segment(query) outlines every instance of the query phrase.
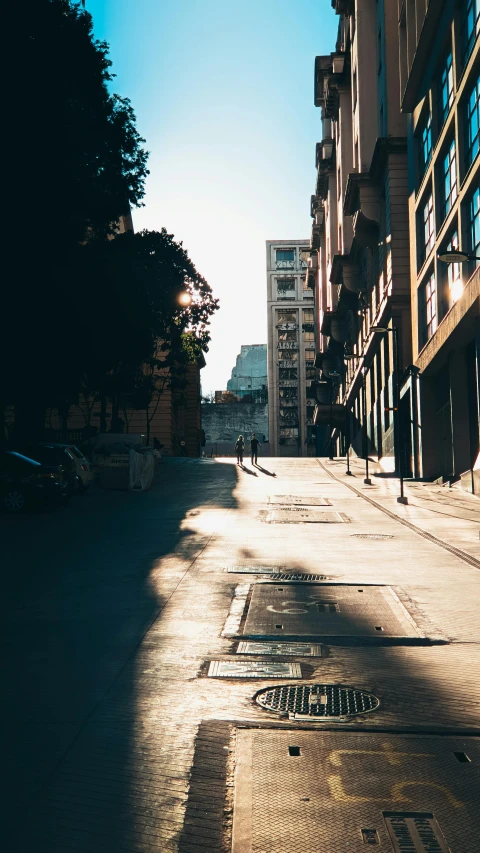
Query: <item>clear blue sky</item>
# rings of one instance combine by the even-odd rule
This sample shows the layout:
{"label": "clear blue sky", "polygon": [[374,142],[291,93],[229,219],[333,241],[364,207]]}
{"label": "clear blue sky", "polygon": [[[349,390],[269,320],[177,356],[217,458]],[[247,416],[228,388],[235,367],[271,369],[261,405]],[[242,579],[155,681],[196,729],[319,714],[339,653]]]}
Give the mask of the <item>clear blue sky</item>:
{"label": "clear blue sky", "polygon": [[327,0],[134,0],[86,0],[86,7],[93,16],[96,36],[109,42],[114,73],[113,90],[131,99],[140,133],[146,138],[150,171],[144,208],[133,212],[135,230],[165,228],[183,243],[197,268],[209,282],[222,305],[212,321],[212,341],[202,376],[203,392],[225,388],[241,344],[266,343],[266,299],[265,240],[310,237],[309,201],[315,185],[315,144],[321,136],[320,110],[313,107],[314,56],[334,51],[338,20]]}

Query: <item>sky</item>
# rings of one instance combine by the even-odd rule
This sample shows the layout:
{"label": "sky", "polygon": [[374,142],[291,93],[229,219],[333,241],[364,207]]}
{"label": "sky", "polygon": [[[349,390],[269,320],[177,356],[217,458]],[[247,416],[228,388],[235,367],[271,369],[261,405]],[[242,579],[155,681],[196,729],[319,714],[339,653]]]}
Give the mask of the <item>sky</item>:
{"label": "sky", "polygon": [[134,0],[86,0],[86,8],[93,16],[95,36],[108,42],[115,75],[112,90],[130,99],[137,117],[137,127],[150,153],[144,207],[133,211],[134,230],[164,228],[183,244],[198,271],[206,278],[221,304],[211,323],[212,339],[201,376],[203,393],[224,389],[242,344],[267,343],[265,240],[270,239],[303,239],[311,236],[310,198],[315,186],[315,144],[321,137],[320,109],[313,107],[314,57],[334,51],[338,21],[328,0]]}

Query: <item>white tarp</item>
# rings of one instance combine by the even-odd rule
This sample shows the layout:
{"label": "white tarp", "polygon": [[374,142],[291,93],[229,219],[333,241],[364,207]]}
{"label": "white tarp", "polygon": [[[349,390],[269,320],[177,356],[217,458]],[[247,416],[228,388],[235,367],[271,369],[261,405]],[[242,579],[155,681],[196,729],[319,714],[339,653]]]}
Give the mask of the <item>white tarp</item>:
{"label": "white tarp", "polygon": [[155,464],[153,453],[139,453],[131,449],[129,455],[129,489],[134,490],[140,490],[144,491],[150,489],[153,480]]}

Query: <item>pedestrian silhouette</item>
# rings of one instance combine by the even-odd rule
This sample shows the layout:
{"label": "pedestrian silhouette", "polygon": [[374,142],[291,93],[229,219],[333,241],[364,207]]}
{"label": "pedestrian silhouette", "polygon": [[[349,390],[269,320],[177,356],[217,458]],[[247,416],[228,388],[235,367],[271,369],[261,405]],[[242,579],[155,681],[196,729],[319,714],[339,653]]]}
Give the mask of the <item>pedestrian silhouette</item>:
{"label": "pedestrian silhouette", "polygon": [[260,445],[260,443],[253,432],[250,443],[251,457],[251,463],[257,465],[258,448]]}
{"label": "pedestrian silhouette", "polygon": [[237,457],[237,464],[243,465],[243,457],[245,445],[244,439],[242,435],[239,435],[234,447]]}

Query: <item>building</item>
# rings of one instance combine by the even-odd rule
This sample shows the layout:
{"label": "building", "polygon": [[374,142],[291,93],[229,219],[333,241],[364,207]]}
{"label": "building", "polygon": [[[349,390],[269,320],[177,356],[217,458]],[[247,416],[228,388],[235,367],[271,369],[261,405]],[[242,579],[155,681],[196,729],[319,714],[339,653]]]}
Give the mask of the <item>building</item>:
{"label": "building", "polygon": [[240,353],[237,357],[235,366],[232,370],[231,377],[227,383],[227,390],[234,393],[241,399],[249,398],[253,402],[267,402],[267,344],[255,344],[253,345],[242,345]]}
{"label": "building", "polygon": [[[408,117],[409,185],[409,218],[413,363],[417,369],[402,385],[402,412],[404,425],[406,466],[409,473],[422,477],[458,479],[469,489],[476,478],[476,492],[480,494],[479,430],[480,294],[480,47],[480,0],[462,0],[458,2],[426,2],[411,0],[398,3],[402,109]],[[447,264],[440,259],[444,253],[459,251],[478,258]]]}
{"label": "building", "polygon": [[268,330],[268,399],[270,446],[272,456],[300,456],[315,455],[315,440],[313,426],[314,399],[311,384],[315,376],[314,364],[315,354],[314,297],[308,272],[308,264],[303,255],[309,248],[309,240],[268,240],[266,244]]}
{"label": "building", "polygon": [[245,442],[245,456],[248,456],[251,434],[254,432],[261,443],[260,456],[270,456],[270,445],[268,441],[268,406],[266,402],[249,402],[241,399],[231,402],[202,403],[201,410],[202,425],[205,435],[205,442],[204,451],[207,456],[235,456],[234,446],[236,440],[240,434],[244,436]]}
{"label": "building", "polygon": [[[391,4],[369,0],[333,0],[339,19],[337,42],[333,53],[315,59],[314,103],[321,108],[322,138],[316,149],[317,182],[310,206],[313,219],[311,245],[320,328],[319,349],[315,364],[320,371],[316,392],[315,424],[330,435],[330,453],[343,453],[350,442],[358,455],[373,454],[391,471],[396,465],[395,417],[396,381],[412,361],[411,340],[408,217],[408,174],[406,120],[400,109],[400,87],[398,61],[398,20]],[[382,334],[374,330],[376,326],[388,330]],[[395,370],[395,356],[398,352],[398,370]]]}

